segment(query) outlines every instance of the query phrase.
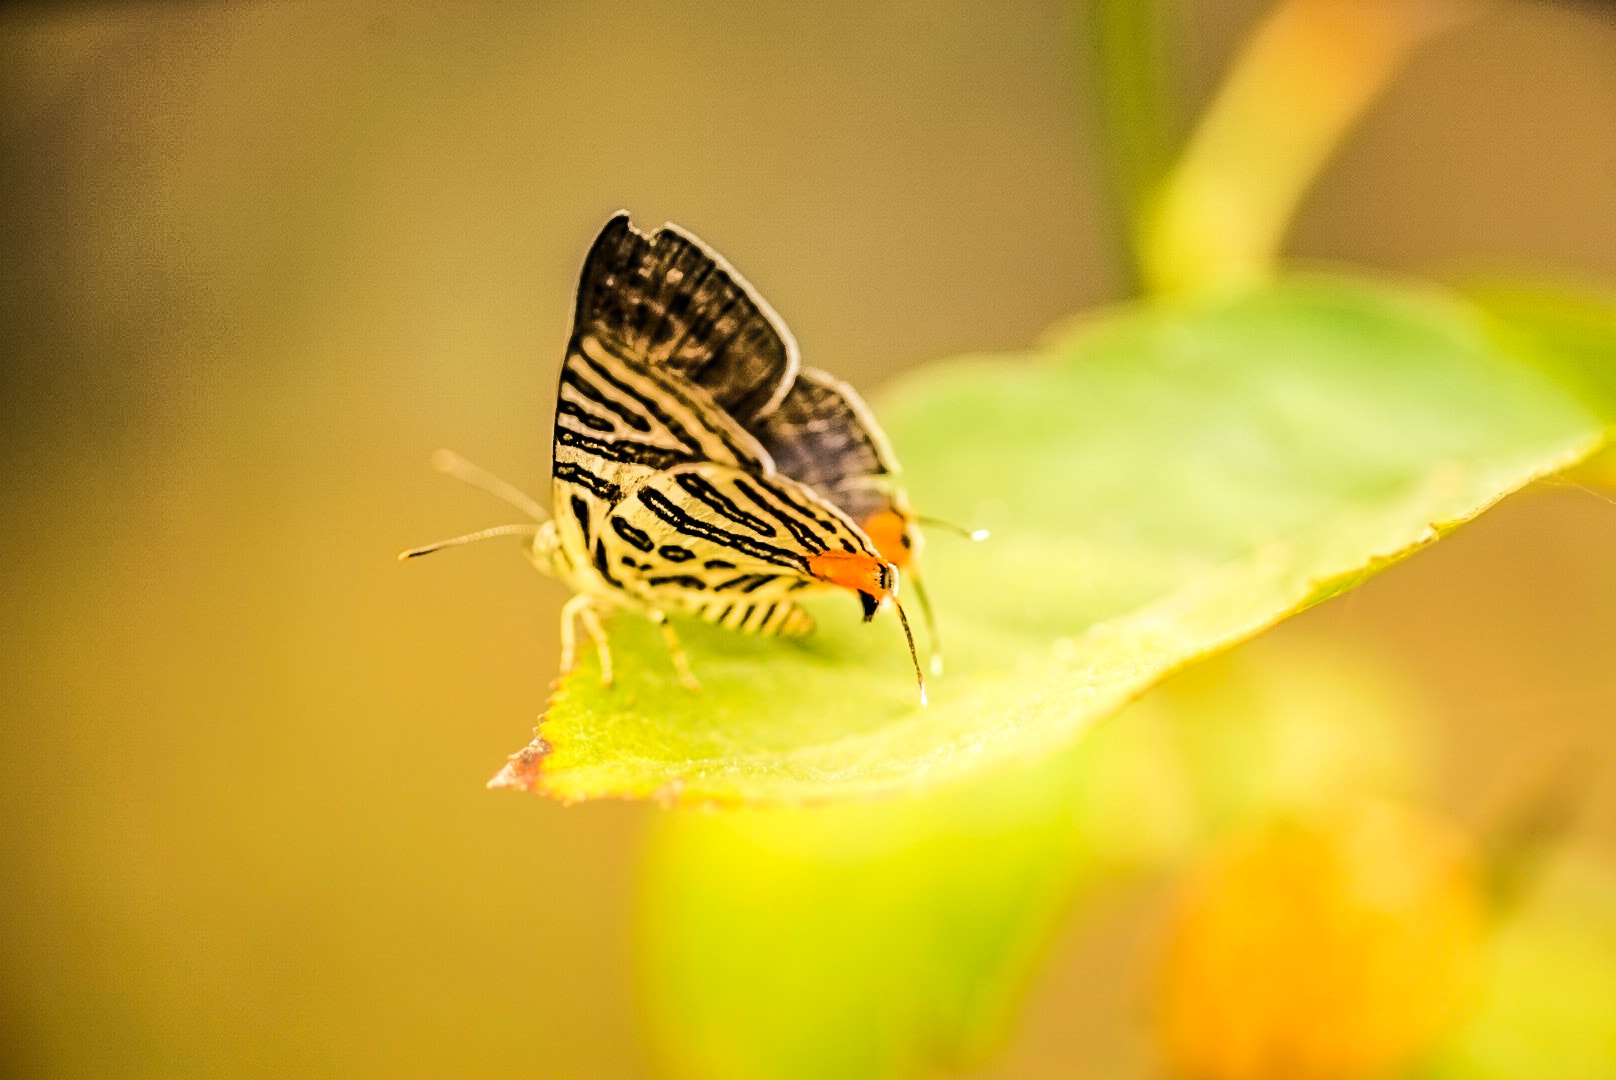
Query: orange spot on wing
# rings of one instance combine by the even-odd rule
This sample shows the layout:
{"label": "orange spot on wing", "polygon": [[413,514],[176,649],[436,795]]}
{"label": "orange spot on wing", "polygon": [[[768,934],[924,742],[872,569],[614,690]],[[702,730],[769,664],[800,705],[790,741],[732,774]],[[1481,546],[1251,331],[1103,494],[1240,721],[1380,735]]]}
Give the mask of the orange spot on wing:
{"label": "orange spot on wing", "polygon": [[807,558],[809,571],[817,579],[852,590],[868,594],[882,601],[892,595],[896,577],[896,568],[890,564],[870,555],[837,551],[826,551]]}
{"label": "orange spot on wing", "polygon": [[881,557],[896,567],[903,568],[911,561],[913,544],[910,519],[895,510],[882,510],[862,522],[862,528]]}

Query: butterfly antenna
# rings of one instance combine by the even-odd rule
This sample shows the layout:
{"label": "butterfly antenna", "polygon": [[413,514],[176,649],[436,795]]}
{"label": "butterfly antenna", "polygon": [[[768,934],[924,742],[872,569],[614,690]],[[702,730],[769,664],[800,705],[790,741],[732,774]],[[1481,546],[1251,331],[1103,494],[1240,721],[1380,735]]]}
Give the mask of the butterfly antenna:
{"label": "butterfly antenna", "polygon": [[488,538],[513,534],[532,535],[538,531],[538,525],[533,523],[517,523],[489,528],[465,535],[437,542],[402,552],[398,557],[399,561],[403,561],[450,547],[462,545]]}
{"label": "butterfly antenna", "polygon": [[926,688],[917,653],[911,628],[901,604],[893,596],[893,604],[897,612],[904,632],[918,684],[920,704],[924,708],[928,703]]}
{"label": "butterfly antenna", "polygon": [[929,671],[935,677],[941,677],[944,668],[941,648],[933,609],[928,596],[918,575],[911,574],[910,580],[921,609],[923,621],[926,627],[930,644]]}
{"label": "butterfly antenna", "polygon": [[939,528],[949,531],[974,542],[979,542],[990,537],[989,530],[984,529],[969,530],[955,523],[943,519],[927,516],[916,516],[915,521],[919,524],[928,528]]}
{"label": "butterfly antenna", "polygon": [[511,485],[448,449],[441,449],[432,454],[431,467],[442,473],[494,496],[541,522],[549,516],[536,501]]}

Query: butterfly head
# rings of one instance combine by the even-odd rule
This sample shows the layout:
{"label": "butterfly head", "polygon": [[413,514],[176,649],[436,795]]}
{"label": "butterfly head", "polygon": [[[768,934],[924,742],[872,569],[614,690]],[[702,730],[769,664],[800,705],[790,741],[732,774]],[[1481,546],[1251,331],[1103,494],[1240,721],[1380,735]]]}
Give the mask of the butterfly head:
{"label": "butterfly head", "polygon": [[557,528],[554,520],[548,520],[541,523],[525,551],[532,564],[544,574],[564,580],[568,579],[568,567],[563,547],[560,541]]}
{"label": "butterfly head", "polygon": [[808,557],[808,568],[811,575],[821,581],[857,592],[863,604],[866,622],[871,618],[883,603],[896,595],[898,580],[897,567],[872,554],[828,550]]}
{"label": "butterfly head", "polygon": [[924,706],[927,700],[924,680],[920,668],[909,623],[897,596],[899,578],[897,566],[874,554],[826,550],[809,557],[807,563],[810,574],[822,582],[854,590],[861,601],[865,621],[869,622],[889,600],[896,610],[903,629],[920,692],[920,702]]}

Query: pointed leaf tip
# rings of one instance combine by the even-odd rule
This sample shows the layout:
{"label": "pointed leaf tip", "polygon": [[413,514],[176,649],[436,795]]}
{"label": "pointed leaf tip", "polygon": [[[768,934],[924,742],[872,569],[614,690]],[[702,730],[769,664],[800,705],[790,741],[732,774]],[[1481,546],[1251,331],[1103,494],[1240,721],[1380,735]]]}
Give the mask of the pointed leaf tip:
{"label": "pointed leaf tip", "polygon": [[487,789],[513,789],[531,792],[538,790],[543,759],[552,752],[552,746],[540,735],[536,735],[530,744],[510,756],[507,762],[496,775],[487,782]]}

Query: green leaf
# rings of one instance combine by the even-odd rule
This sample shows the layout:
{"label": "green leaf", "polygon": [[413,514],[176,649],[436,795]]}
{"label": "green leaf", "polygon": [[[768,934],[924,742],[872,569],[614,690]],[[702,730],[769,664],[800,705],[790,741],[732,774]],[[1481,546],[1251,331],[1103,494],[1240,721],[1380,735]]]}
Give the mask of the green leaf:
{"label": "green leaf", "polygon": [[1500,346],[1542,366],[1550,374],[1580,392],[1586,402],[1600,410],[1608,420],[1616,422],[1616,297],[1542,284],[1495,282],[1471,287],[1465,291],[1485,312],[1490,329]]}
{"label": "green leaf", "polygon": [[[1610,424],[1616,425],[1616,297],[1587,290],[1537,283],[1496,281],[1469,287],[1466,292],[1485,312],[1490,330],[1500,347],[1520,355],[1575,391]],[[1574,470],[1570,479],[1616,488],[1616,449],[1608,445]]]}
{"label": "green leaf", "polygon": [[535,743],[514,757],[493,784],[534,788],[565,800],[610,795],[680,801],[769,803],[865,796],[923,786],[1049,755],[1172,671],[1248,637],[1425,544],[1532,479],[1578,462],[1601,440],[1600,418],[1553,380],[1492,344],[1473,308],[1447,296],[1345,281],[1306,280],[1198,309],[1128,309],[1064,334],[1036,353],[970,358],[933,366],[897,387],[881,410],[920,511],[995,530],[981,545],[934,534],[925,555],[925,576],[947,648],[949,674],[933,681],[931,708],[919,708],[900,633],[890,614],[860,626],[852,596],[828,597],[814,606],[821,630],[802,641],[759,640],[684,620],[678,624],[705,689],[693,694],[679,686],[660,635],[643,619],[625,612],[611,623],[618,682],[604,689],[593,655],[559,685]]}
{"label": "green leaf", "polygon": [[645,1007],[655,1041],[674,1076],[719,1080],[902,1077],[969,1064],[996,1047],[1064,915],[1118,876],[1176,859],[1216,829],[1255,818],[1327,805],[1347,792],[1407,793],[1413,775],[1411,738],[1421,718],[1404,689],[1371,664],[1338,648],[1266,639],[1173,678],[1079,742],[1033,766],[909,798],[757,811],[670,813],[659,818],[649,851],[640,920]]}

